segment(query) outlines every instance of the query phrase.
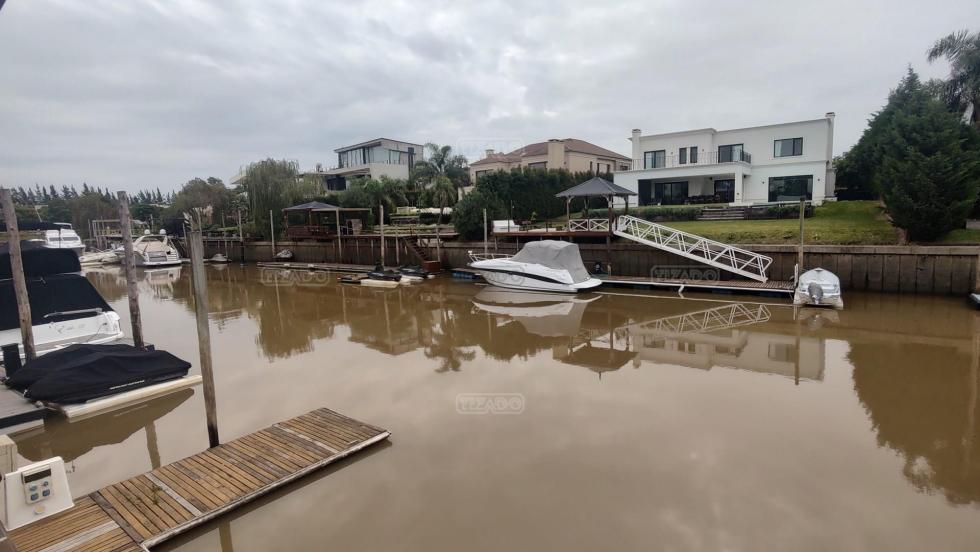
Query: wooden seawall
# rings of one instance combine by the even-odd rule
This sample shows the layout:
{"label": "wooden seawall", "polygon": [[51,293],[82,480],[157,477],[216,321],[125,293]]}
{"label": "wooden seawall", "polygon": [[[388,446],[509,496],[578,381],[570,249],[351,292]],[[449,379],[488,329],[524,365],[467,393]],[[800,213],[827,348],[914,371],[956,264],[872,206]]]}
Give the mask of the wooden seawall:
{"label": "wooden seawall", "polygon": [[388,438],[388,431],[346,417],[327,409],[319,409],[280,423],[184,459],[101,489],[75,501],[75,506],[66,511],[11,532],[10,537],[18,552],[119,552],[144,550],[191,529],[338,460]]}

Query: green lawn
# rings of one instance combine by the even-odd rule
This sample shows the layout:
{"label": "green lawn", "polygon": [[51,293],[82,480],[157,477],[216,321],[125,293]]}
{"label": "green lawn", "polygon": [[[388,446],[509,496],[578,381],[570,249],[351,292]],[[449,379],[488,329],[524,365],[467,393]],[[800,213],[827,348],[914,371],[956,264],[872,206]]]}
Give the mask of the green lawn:
{"label": "green lawn", "polygon": [[959,229],[951,232],[939,241],[948,244],[966,244],[973,245],[980,244],[980,230],[976,229]]}
{"label": "green lawn", "polygon": [[[898,243],[898,233],[885,218],[878,203],[873,201],[845,201],[841,202],[829,202],[815,209],[814,216],[806,219],[804,227],[806,244],[872,245],[893,245]],[[665,222],[667,226],[727,243],[756,244],[795,244],[799,242],[799,219],[782,219],[778,220],[697,221]]]}

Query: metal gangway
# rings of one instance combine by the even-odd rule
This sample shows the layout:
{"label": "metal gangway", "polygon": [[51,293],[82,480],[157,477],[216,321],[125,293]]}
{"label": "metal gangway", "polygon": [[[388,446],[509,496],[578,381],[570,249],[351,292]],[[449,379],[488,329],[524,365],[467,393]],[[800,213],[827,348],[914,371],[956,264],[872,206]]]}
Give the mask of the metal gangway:
{"label": "metal gangway", "polygon": [[737,247],[628,215],[622,215],[617,218],[614,231],[616,235],[656,248],[676,254],[730,272],[765,283],[768,279],[766,272],[772,262],[772,258]]}

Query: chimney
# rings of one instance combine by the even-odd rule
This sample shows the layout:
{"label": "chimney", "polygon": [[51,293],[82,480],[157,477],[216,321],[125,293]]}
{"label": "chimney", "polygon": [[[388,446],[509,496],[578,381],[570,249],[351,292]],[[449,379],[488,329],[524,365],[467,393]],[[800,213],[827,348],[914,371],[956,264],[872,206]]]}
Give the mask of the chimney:
{"label": "chimney", "polygon": [[632,161],[634,170],[642,168],[642,150],[640,142],[641,130],[635,127],[632,131],[631,144],[632,142]]}
{"label": "chimney", "polygon": [[485,157],[489,158],[491,156],[494,154],[494,149],[490,148],[489,148],[485,150]]}
{"label": "chimney", "polygon": [[547,143],[547,169],[558,169],[565,168],[565,152],[564,141],[559,139],[549,139]]}

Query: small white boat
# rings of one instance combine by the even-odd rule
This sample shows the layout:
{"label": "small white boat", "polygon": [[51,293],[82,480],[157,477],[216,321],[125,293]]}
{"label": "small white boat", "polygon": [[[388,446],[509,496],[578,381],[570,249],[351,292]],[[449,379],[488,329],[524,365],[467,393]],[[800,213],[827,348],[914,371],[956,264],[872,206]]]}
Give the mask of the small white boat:
{"label": "small white boat", "polygon": [[[180,265],[182,262],[176,249],[163,229],[157,234],[151,234],[148,230],[133,242],[133,249],[135,260],[135,265],[139,267],[156,267]],[[119,259],[123,260],[125,256],[123,245],[113,250]]]}
{"label": "small white boat", "polygon": [[57,230],[45,230],[42,242],[45,247],[55,249],[70,249],[80,256],[84,251],[85,247],[81,239],[73,229],[72,225],[68,223],[53,223],[60,228]]}
{"label": "small white boat", "polygon": [[230,262],[227,256],[221,253],[217,253],[211,257],[209,261],[212,263],[228,263]]}
{"label": "small white boat", "polygon": [[584,265],[577,245],[573,243],[553,240],[542,240],[527,243],[516,255],[511,256],[489,255],[483,256],[470,251],[469,254],[472,261],[468,266],[482,275],[487,282],[500,287],[523,290],[574,293],[591,290],[602,284],[601,280],[591,277]]}
{"label": "small white boat", "polygon": [[275,260],[282,261],[287,261],[292,259],[294,255],[292,251],[288,249],[284,249],[275,254]]}
{"label": "small white boat", "polygon": [[800,275],[797,281],[794,292],[794,305],[801,306],[811,306],[830,307],[838,309],[843,309],[842,295],[839,278],[830,271],[820,268],[815,268]]}
{"label": "small white boat", "polygon": [[382,280],[370,278],[366,278],[359,281],[362,286],[372,287],[385,288],[397,288],[400,284],[400,282],[396,280]]}
{"label": "small white boat", "polygon": [[970,297],[975,307],[980,307],[980,293],[974,293],[970,295]]}

